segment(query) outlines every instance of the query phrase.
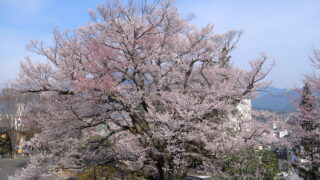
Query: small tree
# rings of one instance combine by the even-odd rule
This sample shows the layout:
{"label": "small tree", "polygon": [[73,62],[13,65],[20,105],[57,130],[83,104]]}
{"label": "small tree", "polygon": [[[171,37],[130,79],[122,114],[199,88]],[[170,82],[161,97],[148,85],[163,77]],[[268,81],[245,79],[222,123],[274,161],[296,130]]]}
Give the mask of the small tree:
{"label": "small tree", "polygon": [[316,124],[317,123],[312,120],[315,118],[311,118],[314,116],[307,116],[313,113],[315,109],[315,98],[312,94],[311,90],[308,83],[305,83],[305,84],[303,87],[301,94],[301,98],[299,106],[301,123],[302,128],[308,131],[315,130],[317,126]]}
{"label": "small tree", "polygon": [[[299,116],[298,118],[300,126],[294,133],[297,137],[297,144],[301,147],[298,155],[302,158],[306,159],[311,161],[311,169],[307,171],[300,167],[299,168],[300,175],[306,179],[318,179],[319,157],[319,147],[320,143],[319,138],[319,101],[318,96],[320,88],[320,82],[318,77],[314,75],[310,76],[306,76],[306,81],[304,86],[302,89],[300,102],[297,109],[298,109]],[[314,56],[311,60],[316,69],[319,69],[318,63],[320,59],[318,55],[320,53],[316,50]]]}
{"label": "small tree", "polygon": [[[92,22],[71,32],[54,31],[54,46],[48,47],[39,42],[31,42],[30,49],[46,58],[48,63],[34,63],[29,59],[21,65],[20,75],[15,87],[18,91],[39,94],[40,98],[30,109],[29,116],[41,127],[41,133],[35,136],[29,143],[33,150],[33,154],[30,165],[15,178],[30,179],[38,176],[51,168],[82,168],[108,163],[114,160],[121,160],[131,169],[143,169],[157,172],[159,179],[184,179],[189,165],[195,160],[200,161],[203,169],[219,172],[218,162],[227,154],[252,144],[255,137],[263,131],[255,120],[242,115],[237,107],[242,100],[254,97],[255,89],[266,84],[260,83],[273,67],[265,66],[266,57],[250,62],[251,70],[246,71],[236,67],[230,63],[230,53],[235,47],[241,33],[237,31],[230,31],[222,35],[213,33],[213,26],[209,25],[201,29],[188,25],[188,22],[180,17],[172,1],[130,1],[124,5],[117,1],[108,2],[98,7],[97,12],[91,12]],[[97,135],[97,128],[104,127],[104,134],[94,140],[90,137]]]}

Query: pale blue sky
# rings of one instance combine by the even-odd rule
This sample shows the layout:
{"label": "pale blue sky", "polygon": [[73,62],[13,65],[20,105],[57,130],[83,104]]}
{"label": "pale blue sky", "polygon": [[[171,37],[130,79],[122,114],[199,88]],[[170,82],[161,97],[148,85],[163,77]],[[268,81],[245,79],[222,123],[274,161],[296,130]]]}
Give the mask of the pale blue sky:
{"label": "pale blue sky", "polygon": [[[197,17],[191,22],[198,26],[202,26],[211,23],[215,25],[215,32],[222,33],[230,29],[242,30],[244,33],[238,45],[238,48],[233,52],[232,57],[233,62],[238,65],[245,68],[247,67],[247,61],[259,57],[260,53],[264,53],[276,62],[276,66],[270,75],[268,79],[273,81],[273,85],[277,87],[285,87],[290,88],[299,85],[302,79],[302,73],[312,72],[307,56],[311,55],[312,47],[320,48],[320,0],[177,0],[176,3],[181,15],[185,17],[190,13],[194,13]],[[23,60],[25,56],[33,56],[33,54],[25,50],[26,44],[31,40],[41,40],[46,42],[50,42],[52,29],[55,28],[63,29],[68,28],[75,28],[86,23],[89,19],[87,14],[89,8],[93,9],[104,0],[0,0],[0,85],[9,80],[15,80],[19,67],[19,62]]]}

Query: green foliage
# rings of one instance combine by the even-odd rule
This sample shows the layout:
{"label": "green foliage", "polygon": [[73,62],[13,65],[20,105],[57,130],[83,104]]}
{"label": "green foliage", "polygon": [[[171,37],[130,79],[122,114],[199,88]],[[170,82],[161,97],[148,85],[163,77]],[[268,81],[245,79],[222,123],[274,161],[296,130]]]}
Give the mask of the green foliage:
{"label": "green foliage", "polygon": [[0,134],[0,154],[1,156],[9,154],[11,150],[11,146],[9,136],[6,134]]}
{"label": "green foliage", "polygon": [[255,179],[257,178],[269,180],[273,179],[276,175],[276,174],[280,172],[278,165],[278,161],[275,154],[269,150],[256,150],[252,148],[248,148],[250,149],[245,150],[229,155],[225,160],[222,166],[223,172],[230,176],[228,179]]}

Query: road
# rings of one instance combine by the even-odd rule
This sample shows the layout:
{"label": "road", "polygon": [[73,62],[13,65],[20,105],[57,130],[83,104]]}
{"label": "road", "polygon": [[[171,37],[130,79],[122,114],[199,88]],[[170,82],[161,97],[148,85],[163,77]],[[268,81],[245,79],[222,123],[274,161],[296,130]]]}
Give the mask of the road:
{"label": "road", "polygon": [[15,171],[22,168],[26,165],[27,161],[26,159],[13,160],[11,159],[0,159],[0,179],[2,180],[6,180],[8,179],[8,175],[14,175]]}
{"label": "road", "polygon": [[[26,166],[27,163],[27,159],[0,159],[0,180],[8,180],[8,176],[10,175],[14,175],[15,171],[22,168]],[[64,180],[60,178],[50,177],[44,177],[39,180]]]}

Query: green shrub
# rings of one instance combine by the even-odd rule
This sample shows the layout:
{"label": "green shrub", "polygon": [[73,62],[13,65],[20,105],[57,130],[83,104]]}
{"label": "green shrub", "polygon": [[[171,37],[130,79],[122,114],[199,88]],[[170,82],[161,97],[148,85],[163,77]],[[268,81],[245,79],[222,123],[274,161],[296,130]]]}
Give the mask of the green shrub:
{"label": "green shrub", "polygon": [[11,150],[11,146],[9,137],[7,136],[9,135],[0,135],[0,154],[1,156],[10,154]]}
{"label": "green shrub", "polygon": [[272,180],[280,171],[278,165],[278,161],[276,158],[276,154],[269,150],[257,150],[250,148],[230,155],[223,161],[222,168],[223,172],[231,177],[227,179],[259,179]]}

